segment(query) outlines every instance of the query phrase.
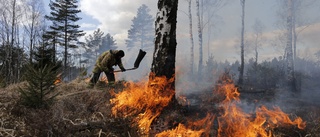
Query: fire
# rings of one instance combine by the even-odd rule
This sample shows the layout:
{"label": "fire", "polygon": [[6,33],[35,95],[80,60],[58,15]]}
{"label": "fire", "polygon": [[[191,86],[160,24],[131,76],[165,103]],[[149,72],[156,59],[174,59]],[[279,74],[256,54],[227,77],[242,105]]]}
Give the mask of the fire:
{"label": "fire", "polygon": [[54,81],[54,85],[56,85],[62,82],[61,74],[62,76],[61,72],[58,76],[57,74],[56,80]]}
{"label": "fire", "polygon": [[125,90],[117,94],[115,94],[115,98],[110,100],[113,105],[112,111],[113,115],[118,116],[126,117],[131,116],[136,116],[133,120],[137,122],[140,129],[143,134],[148,134],[152,121],[162,112],[163,108],[167,106],[174,95],[174,91],[167,87],[168,84],[173,82],[173,80],[168,80],[164,77],[156,77],[153,82],[148,84],[146,80],[138,83],[129,83],[124,86],[126,86]]}
{"label": "fire", "polygon": [[[187,122],[188,127],[180,123],[175,129],[170,130],[162,132],[156,135],[156,137],[199,137],[210,132],[210,129],[213,123],[214,117],[212,114],[206,114],[208,115],[204,118],[200,120],[194,122],[190,122],[191,121],[190,119],[188,124]],[[208,136],[207,134],[206,136]]]}
{"label": "fire", "polygon": [[[165,131],[156,135],[158,137],[166,136],[167,137],[189,137],[210,136],[215,131],[215,135],[219,137],[271,137],[273,129],[277,127],[296,126],[300,129],[305,128],[306,123],[299,117],[293,120],[290,119],[289,115],[283,112],[279,107],[275,107],[269,110],[265,105],[255,109],[255,112],[245,113],[238,105],[241,103],[239,98],[240,94],[237,88],[233,83],[233,82],[228,76],[224,75],[220,79],[214,90],[214,94],[221,96],[221,100],[219,100],[218,106],[219,114],[209,114],[203,119],[193,122],[190,120],[184,124],[180,123],[173,129]],[[112,112],[114,116],[129,117],[133,117],[135,123],[137,123],[142,134],[148,135],[152,123],[160,114],[164,108],[168,105],[175,93],[171,88],[167,88],[167,85],[173,82],[173,80],[168,80],[164,77],[156,77],[153,82],[149,83],[146,80],[138,83],[127,83],[125,90],[116,94],[114,98],[110,100],[113,105]],[[212,129],[214,121],[215,119],[218,123],[216,130]],[[185,97],[181,97],[182,102],[187,102]]]}
{"label": "fire", "polygon": [[240,103],[239,95],[238,89],[232,83],[228,82],[224,82],[224,84],[218,86],[216,91],[225,93],[225,99],[222,101],[221,106],[224,111],[218,119],[219,128],[218,131],[218,137],[230,136],[245,137],[254,137],[258,136],[263,137],[268,137],[272,136],[272,129],[279,126],[294,125],[301,129],[302,129],[306,126],[300,117],[296,118],[293,122],[289,117],[288,114],[284,113],[279,107],[275,107],[274,110],[268,110],[266,106],[262,106],[253,114],[249,114],[242,111],[240,107],[237,106],[237,103]]}
{"label": "fire", "polygon": [[180,124],[174,129],[169,131],[165,131],[161,133],[156,135],[156,137],[199,137],[203,134],[204,130],[205,129],[202,129],[198,131],[194,131],[190,129],[189,129],[182,124]]}

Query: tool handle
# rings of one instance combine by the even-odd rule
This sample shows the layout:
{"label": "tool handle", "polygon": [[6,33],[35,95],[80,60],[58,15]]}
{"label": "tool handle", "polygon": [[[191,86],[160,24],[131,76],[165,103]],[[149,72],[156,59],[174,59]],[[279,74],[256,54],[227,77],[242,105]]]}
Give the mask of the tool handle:
{"label": "tool handle", "polygon": [[[134,70],[138,68],[133,67],[135,68],[131,68],[125,70],[127,71],[130,70]],[[112,72],[123,72],[120,70],[115,70]]]}

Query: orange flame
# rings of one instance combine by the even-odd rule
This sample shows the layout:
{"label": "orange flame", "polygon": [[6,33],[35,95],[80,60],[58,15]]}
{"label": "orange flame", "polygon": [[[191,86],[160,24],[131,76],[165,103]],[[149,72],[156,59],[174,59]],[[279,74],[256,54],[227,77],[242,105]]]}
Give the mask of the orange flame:
{"label": "orange flame", "polygon": [[55,82],[54,80],[54,85],[56,85],[62,82],[62,80],[61,75],[63,74],[58,74],[60,75],[57,75]]}
{"label": "orange flame", "polygon": [[208,115],[204,118],[200,120],[193,122],[188,123],[188,128],[184,125],[183,124],[179,124],[176,128],[171,130],[165,131],[156,135],[156,137],[199,137],[204,134],[209,132],[212,125],[212,122],[214,118],[211,114],[206,114]]}
{"label": "orange flame", "polygon": [[218,118],[219,129],[218,130],[218,137],[230,136],[245,137],[254,137],[259,136],[264,137],[268,137],[272,136],[271,131],[266,129],[274,128],[278,126],[293,125],[297,125],[301,129],[305,128],[305,124],[300,117],[296,118],[294,121],[290,120],[289,116],[285,113],[278,107],[273,110],[269,110],[264,106],[260,107],[255,113],[255,115],[251,115],[244,112],[236,104],[240,102],[239,97],[240,94],[234,84],[227,83],[218,87],[217,91],[225,93],[225,99],[222,101],[221,106],[225,112]]}
{"label": "orange flame", "polygon": [[113,105],[112,111],[113,115],[126,117],[129,116],[133,116],[137,115],[134,120],[137,122],[140,129],[143,134],[148,134],[152,121],[158,116],[159,116],[163,108],[167,106],[174,95],[174,91],[166,86],[174,81],[172,80],[168,80],[164,77],[157,77],[149,84],[145,81],[138,83],[130,83],[126,84],[125,90],[117,94],[115,94],[115,98],[110,100]]}
{"label": "orange flame", "polygon": [[205,129],[202,129],[198,131],[194,131],[185,127],[183,124],[179,124],[175,129],[169,131],[165,131],[156,135],[156,137],[199,137],[203,134],[204,130]]}
{"label": "orange flame", "polygon": [[[252,114],[246,113],[239,107],[237,106],[240,101],[239,97],[240,95],[232,80],[227,77],[223,76],[219,82],[215,89],[215,94],[222,95],[223,97],[219,104],[223,111],[221,113],[217,118],[218,124],[218,129],[216,135],[219,137],[265,137],[272,137],[272,129],[281,126],[293,125],[301,129],[305,128],[306,123],[299,117],[294,120],[291,120],[288,115],[282,111],[279,107],[275,107],[273,110],[269,110],[264,106],[256,109],[256,112],[252,112]],[[128,117],[133,116],[134,120],[138,125],[142,133],[148,135],[150,130],[150,126],[154,119],[159,116],[162,110],[168,105],[175,93],[171,88],[167,88],[167,85],[171,84],[173,80],[168,80],[164,77],[157,77],[150,83],[144,81],[137,83],[127,83],[125,90],[115,95],[115,98],[110,100],[113,105],[112,112],[114,116]],[[208,113],[207,117],[195,122],[189,122],[186,126],[180,123],[175,129],[165,131],[156,135],[158,137],[166,136],[167,137],[175,137],[179,136],[184,137],[188,137],[209,136],[210,131],[213,124],[214,116]],[[184,100],[183,96],[181,100]]]}

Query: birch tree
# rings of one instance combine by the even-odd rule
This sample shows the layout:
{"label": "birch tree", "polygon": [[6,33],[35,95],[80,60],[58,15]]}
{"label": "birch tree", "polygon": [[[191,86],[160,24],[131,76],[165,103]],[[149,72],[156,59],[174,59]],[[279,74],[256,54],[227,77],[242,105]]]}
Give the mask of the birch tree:
{"label": "birch tree", "polygon": [[[227,4],[228,0],[196,0],[196,6],[197,24],[198,33],[199,51],[199,56],[198,73],[198,77],[201,78],[203,65],[203,40],[204,30],[207,26],[208,30],[207,34],[208,38],[208,41],[210,41],[211,22],[216,12],[221,9],[221,8]],[[209,49],[210,42],[208,42],[208,47]],[[208,57],[210,53],[208,49]]]}
{"label": "birch tree", "polygon": [[41,39],[41,35],[38,33],[40,32],[42,28],[41,28],[43,23],[44,9],[43,10],[44,5],[43,5],[42,1],[36,0],[30,0],[25,7],[25,20],[27,21],[23,22],[24,30],[26,32],[27,36],[29,39],[29,60],[30,64],[32,62],[33,54],[33,50],[36,43],[38,41]]}
{"label": "birch tree", "polygon": [[[154,80],[155,77],[160,76],[164,76],[168,79],[174,78],[175,71],[176,45],[177,47],[176,36],[177,13],[178,5],[178,0],[159,0],[158,3],[158,11],[156,15],[155,28],[155,49],[153,54],[153,58],[150,76],[149,74],[150,81]],[[174,84],[174,80],[171,84],[167,85],[169,89],[175,89]]]}
{"label": "birch tree", "polygon": [[1,47],[3,51],[3,60],[1,66],[1,75],[4,77],[5,85],[17,82],[19,81],[20,68],[22,57],[21,58],[23,52],[21,48],[19,46],[19,24],[21,19],[22,13],[21,11],[23,3],[19,2],[16,0],[2,0],[1,3],[1,10],[0,21],[1,33],[0,31],[1,36],[2,44],[1,42]]}
{"label": "birch tree", "polygon": [[286,55],[286,68],[287,78],[288,86],[291,91],[295,91],[295,83],[294,70],[293,53],[292,49],[293,39],[293,15],[292,17],[293,9],[293,0],[288,0],[287,3],[287,33],[286,31],[287,38],[286,51],[285,49]]}
{"label": "birch tree", "polygon": [[258,50],[261,46],[262,37],[264,26],[260,20],[256,19],[255,24],[252,26],[253,30],[253,40],[254,38],[253,42],[254,46],[255,60],[255,64],[258,64],[258,60],[259,54]]}
{"label": "birch tree", "polygon": [[242,11],[241,22],[242,20],[241,26],[242,24],[241,31],[241,46],[240,44],[241,50],[241,56],[240,71],[238,84],[241,86],[243,83],[244,67],[244,30],[245,14],[245,0],[240,0],[240,3],[242,7]]}
{"label": "birch tree", "polygon": [[[293,28],[292,31],[292,38],[293,44],[292,42],[293,52],[293,57],[294,61],[297,57],[297,53],[296,52],[297,48],[297,44],[299,40],[299,34],[308,28],[312,22],[316,21],[319,18],[315,18],[311,19],[304,15],[309,11],[307,10],[312,10],[318,1],[316,0],[293,0],[291,1],[292,5],[291,13],[292,15],[292,20],[291,18]],[[279,1],[279,9],[277,13],[278,17],[277,24],[280,30],[281,29],[287,30],[287,26],[288,6],[288,0],[284,0],[286,1]],[[279,35],[279,39],[281,40],[281,43],[287,43],[287,39],[286,30],[285,33],[283,33]],[[285,46],[281,47],[281,50],[285,50],[286,48],[286,44],[280,44]],[[282,52],[280,53],[285,53],[287,51],[280,51]]]}
{"label": "birch tree", "polygon": [[203,65],[203,41],[202,37],[203,33],[203,17],[202,13],[204,13],[200,11],[201,7],[200,9],[201,4],[200,6],[200,0],[196,0],[197,19],[198,23],[197,22],[198,32],[199,50],[199,56],[198,73],[198,77],[201,77]]}
{"label": "birch tree", "polygon": [[191,64],[190,62],[190,71],[193,76],[194,70],[194,46],[193,31],[193,26],[192,28],[193,23],[192,18],[192,0],[187,0],[188,4],[188,15],[187,13],[189,20],[189,32],[191,44],[190,51],[191,51],[190,60]]}

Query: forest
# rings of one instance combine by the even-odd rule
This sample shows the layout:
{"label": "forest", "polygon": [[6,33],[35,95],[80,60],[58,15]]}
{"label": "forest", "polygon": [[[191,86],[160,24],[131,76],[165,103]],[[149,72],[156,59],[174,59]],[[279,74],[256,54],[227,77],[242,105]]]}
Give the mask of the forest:
{"label": "forest", "polygon": [[[137,2],[128,9],[129,0],[118,2],[106,1],[99,6],[95,0],[0,0],[0,123],[0,136],[10,137],[17,136],[61,136],[138,137],[142,136],[171,137],[293,137],[320,137],[320,104],[318,100],[320,96],[320,50],[318,43],[320,15],[318,15],[320,2],[316,0],[236,0],[162,0]],[[87,88],[98,56],[109,50],[125,50],[125,55],[122,59],[126,72],[114,71],[116,82],[111,87],[106,74],[101,74],[94,88]],[[96,18],[101,24],[88,29],[89,20],[82,17]],[[139,49],[145,51],[146,55],[138,66],[136,62]],[[97,12],[103,12],[105,17],[98,17]],[[94,8],[88,10],[92,3]],[[117,12],[110,11],[115,8]],[[114,66],[115,70],[121,68]]]}

